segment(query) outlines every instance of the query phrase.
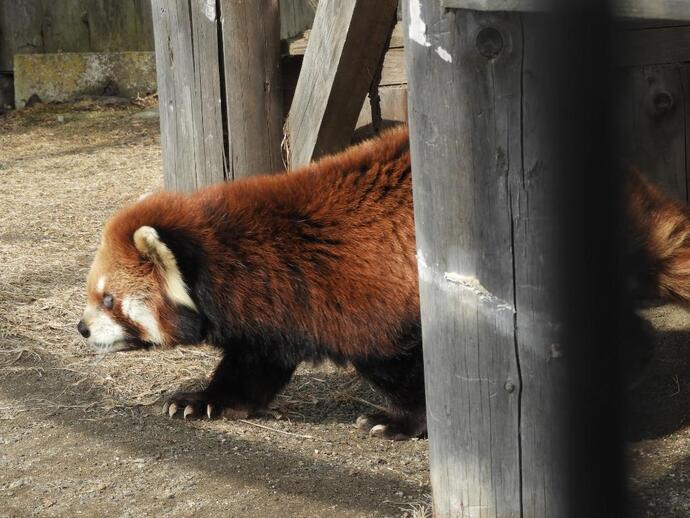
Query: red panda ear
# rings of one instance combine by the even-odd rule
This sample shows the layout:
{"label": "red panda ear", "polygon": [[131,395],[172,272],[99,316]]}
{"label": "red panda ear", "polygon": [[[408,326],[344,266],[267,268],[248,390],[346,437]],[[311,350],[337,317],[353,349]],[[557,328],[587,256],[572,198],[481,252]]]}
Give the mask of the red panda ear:
{"label": "red panda ear", "polygon": [[153,227],[147,226],[142,226],[133,233],[133,240],[136,248],[143,255],[150,258],[160,267],[164,274],[167,294],[172,301],[197,311],[196,307],[190,296],[174,255],[165,243],[160,238],[157,231]]}
{"label": "red panda ear", "polygon": [[174,256],[169,248],[161,241],[157,232],[153,227],[147,226],[142,226],[134,232],[133,237],[135,246],[142,255],[150,258],[158,264],[165,270],[173,268],[178,268]]}

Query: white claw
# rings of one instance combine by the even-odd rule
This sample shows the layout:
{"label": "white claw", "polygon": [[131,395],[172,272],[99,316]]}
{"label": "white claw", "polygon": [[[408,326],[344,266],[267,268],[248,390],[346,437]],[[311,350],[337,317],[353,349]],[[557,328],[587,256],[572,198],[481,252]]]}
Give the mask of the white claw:
{"label": "white claw", "polygon": [[366,416],[362,415],[356,419],[355,425],[358,429],[363,430],[361,429],[366,429],[367,424],[369,420]]}
{"label": "white claw", "polygon": [[380,424],[372,427],[369,433],[373,436],[383,436],[386,430],[386,425]]}
{"label": "white claw", "polygon": [[207,409],[206,413],[208,418],[211,419],[213,409],[211,404],[207,404]]}
{"label": "white claw", "polygon": [[177,411],[177,406],[175,403],[171,403],[169,407],[168,413],[169,417],[173,417],[174,415]]}
{"label": "white claw", "polygon": [[191,405],[187,405],[184,410],[183,414],[183,418],[186,419],[188,415],[192,415],[194,412],[194,410],[192,406]]}

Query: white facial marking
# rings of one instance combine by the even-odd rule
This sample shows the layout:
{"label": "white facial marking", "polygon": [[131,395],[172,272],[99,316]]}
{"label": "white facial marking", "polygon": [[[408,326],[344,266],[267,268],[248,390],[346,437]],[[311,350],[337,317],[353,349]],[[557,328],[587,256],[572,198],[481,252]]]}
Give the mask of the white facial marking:
{"label": "white facial marking", "polygon": [[89,330],[90,334],[88,340],[89,345],[95,349],[111,351],[115,351],[124,348],[125,330],[106,313],[93,306],[88,305],[84,315],[84,320]]}
{"label": "white facial marking", "polygon": [[125,315],[134,322],[143,328],[147,336],[145,338],[150,341],[156,343],[161,344],[163,340],[161,332],[156,318],[153,312],[148,308],[144,302],[138,299],[129,297],[124,297],[122,304],[122,310]]}
{"label": "white facial marking", "polygon": [[96,287],[98,292],[102,293],[103,292],[105,288],[106,278],[105,276],[101,276],[98,280],[97,282],[97,286]]}

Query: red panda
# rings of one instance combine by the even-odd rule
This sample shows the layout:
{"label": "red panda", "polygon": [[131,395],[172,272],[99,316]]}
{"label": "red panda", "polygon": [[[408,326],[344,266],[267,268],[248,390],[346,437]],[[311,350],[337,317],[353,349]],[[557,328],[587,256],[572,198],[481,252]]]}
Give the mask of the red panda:
{"label": "red panda", "polygon": [[245,417],[264,409],[289,380],[299,362],[329,359],[339,364],[350,364],[389,400],[389,411],[360,416],[356,425],[372,435],[401,440],[425,434],[426,428],[419,303],[408,138],[404,126],[288,174],[260,177],[212,186],[189,195],[174,193],[153,194],[117,213],[107,223],[87,280],[88,304],[78,329],[94,349],[103,352],[204,342],[221,348],[224,354],[205,391],[175,394],[164,407],[171,417]]}
{"label": "red panda", "polygon": [[[372,435],[399,440],[426,434],[424,385],[410,163],[407,129],[401,126],[334,156],[327,157],[290,174],[259,177],[211,186],[192,194],[157,193],[121,210],[108,221],[87,280],[88,303],[78,330],[95,350],[105,352],[206,342],[221,349],[224,354],[207,387],[203,391],[176,393],[163,408],[170,417],[247,417],[265,408],[290,379],[299,362],[329,359],[339,364],[349,363],[390,401],[388,411],[359,416],[356,426]],[[628,184],[629,219],[661,295],[682,300],[690,298],[690,252],[685,251],[690,229],[685,208],[665,197],[634,172]]]}

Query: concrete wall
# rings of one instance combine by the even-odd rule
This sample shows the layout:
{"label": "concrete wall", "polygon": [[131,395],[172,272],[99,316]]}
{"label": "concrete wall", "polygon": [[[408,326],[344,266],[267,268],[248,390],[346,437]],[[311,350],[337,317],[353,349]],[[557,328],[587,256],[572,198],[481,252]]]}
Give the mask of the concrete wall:
{"label": "concrete wall", "polygon": [[131,98],[156,91],[155,57],[153,52],[111,52],[103,53],[16,54],[14,63],[15,99],[17,107],[23,107],[27,100],[35,93],[43,102],[66,101],[82,95],[101,95],[108,94]]}

